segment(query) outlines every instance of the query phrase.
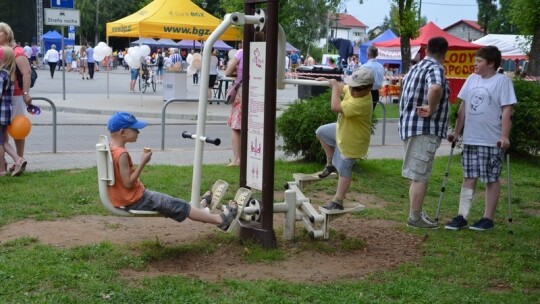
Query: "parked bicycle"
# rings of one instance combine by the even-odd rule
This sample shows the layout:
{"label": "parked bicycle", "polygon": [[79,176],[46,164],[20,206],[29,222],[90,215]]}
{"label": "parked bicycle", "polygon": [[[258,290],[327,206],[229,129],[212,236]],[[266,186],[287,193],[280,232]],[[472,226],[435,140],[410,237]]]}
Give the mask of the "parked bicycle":
{"label": "parked bicycle", "polygon": [[151,86],[154,92],[156,92],[157,83],[156,81],[154,68],[156,66],[144,63],[141,65],[140,74],[141,72],[139,79],[139,90],[143,93],[145,93],[147,88]]}

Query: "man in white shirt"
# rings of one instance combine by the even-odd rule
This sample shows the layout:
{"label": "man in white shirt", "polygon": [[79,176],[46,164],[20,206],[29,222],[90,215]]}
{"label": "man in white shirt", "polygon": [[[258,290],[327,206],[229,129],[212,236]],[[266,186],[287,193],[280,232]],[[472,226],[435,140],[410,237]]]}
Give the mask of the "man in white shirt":
{"label": "man in white shirt", "polygon": [[368,61],[362,66],[371,70],[372,70],[375,77],[375,81],[371,90],[373,105],[374,110],[379,100],[379,90],[382,86],[383,81],[385,72],[384,67],[380,63],[375,60],[378,55],[378,49],[374,46],[368,46],[367,53]]}
{"label": "man in white shirt", "polygon": [[30,64],[32,64],[31,60],[32,54],[32,49],[27,41],[26,43],[25,41],[25,45],[23,49],[24,52],[26,57],[28,58]]}

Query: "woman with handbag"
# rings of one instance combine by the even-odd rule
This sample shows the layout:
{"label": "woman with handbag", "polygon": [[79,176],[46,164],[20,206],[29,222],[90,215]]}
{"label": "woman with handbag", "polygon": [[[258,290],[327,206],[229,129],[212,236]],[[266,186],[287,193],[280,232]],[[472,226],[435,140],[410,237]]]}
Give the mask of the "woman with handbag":
{"label": "woman with handbag", "polygon": [[241,134],[242,100],[242,88],[241,84],[243,72],[243,51],[240,44],[240,46],[233,59],[231,59],[225,73],[228,78],[234,75],[236,70],[236,78],[233,84],[229,90],[236,90],[236,93],[233,99],[231,111],[227,124],[230,126],[232,131],[231,136],[231,143],[233,154],[233,158],[227,166],[240,166],[241,146]]}

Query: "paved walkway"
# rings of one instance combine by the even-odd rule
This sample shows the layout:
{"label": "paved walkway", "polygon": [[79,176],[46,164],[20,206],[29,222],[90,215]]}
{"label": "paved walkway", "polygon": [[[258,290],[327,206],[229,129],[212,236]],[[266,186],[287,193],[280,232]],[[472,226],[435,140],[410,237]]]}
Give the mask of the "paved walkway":
{"label": "paved walkway", "polygon": [[[159,138],[161,134],[161,119],[164,102],[162,86],[158,85],[157,92],[148,91],[144,94],[136,93],[129,93],[129,72],[122,69],[108,72],[98,71],[93,80],[83,80],[77,72],[65,73],[65,92],[64,94],[62,72],[56,72],[53,79],[46,70],[38,70],[39,77],[31,93],[35,104],[41,107],[42,115],[30,116],[34,129],[27,139],[26,156],[28,163],[27,171],[33,171],[92,167],[96,164],[94,147],[99,134],[107,134],[106,124],[110,114],[120,110],[129,111],[152,124],[141,135],[138,143],[131,146],[137,148],[148,144],[154,148],[154,152],[151,164],[189,165],[193,163],[193,147],[168,146],[163,150],[159,150]],[[376,132],[372,139],[368,158],[402,158],[402,146],[397,134],[397,126],[394,120],[386,125],[385,145],[382,145],[382,124],[378,125]],[[166,114],[166,125],[185,125],[195,129],[198,110],[198,102],[180,102],[169,104]],[[228,131],[225,123],[230,110],[230,106],[214,103],[207,106],[207,129],[212,125]],[[232,154],[229,144],[216,147],[205,144],[204,163],[227,164]],[[278,90],[277,95],[278,112],[282,111],[297,98],[297,87],[289,85],[283,90]],[[53,113],[48,102],[37,98],[46,98],[54,102],[57,112],[57,152],[53,154]],[[192,84],[190,78],[187,82],[186,98],[198,99],[200,86]],[[438,155],[448,155],[451,146],[445,142],[438,151]],[[282,153],[278,151],[275,157],[283,157]],[[172,141],[167,137],[167,143]],[[133,162],[138,162],[137,156]]]}

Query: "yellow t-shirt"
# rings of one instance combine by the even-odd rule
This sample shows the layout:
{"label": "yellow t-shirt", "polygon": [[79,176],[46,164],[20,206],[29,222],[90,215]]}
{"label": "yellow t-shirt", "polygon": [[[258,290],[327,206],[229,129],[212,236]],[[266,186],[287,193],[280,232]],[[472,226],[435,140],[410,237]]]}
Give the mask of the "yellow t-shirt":
{"label": "yellow t-shirt", "polygon": [[371,93],[359,98],[353,98],[350,93],[349,86],[344,86],[344,97],[341,103],[342,111],[338,117],[336,132],[336,142],[343,156],[349,158],[363,158],[367,153],[370,141],[371,129],[371,120],[373,108]]}

